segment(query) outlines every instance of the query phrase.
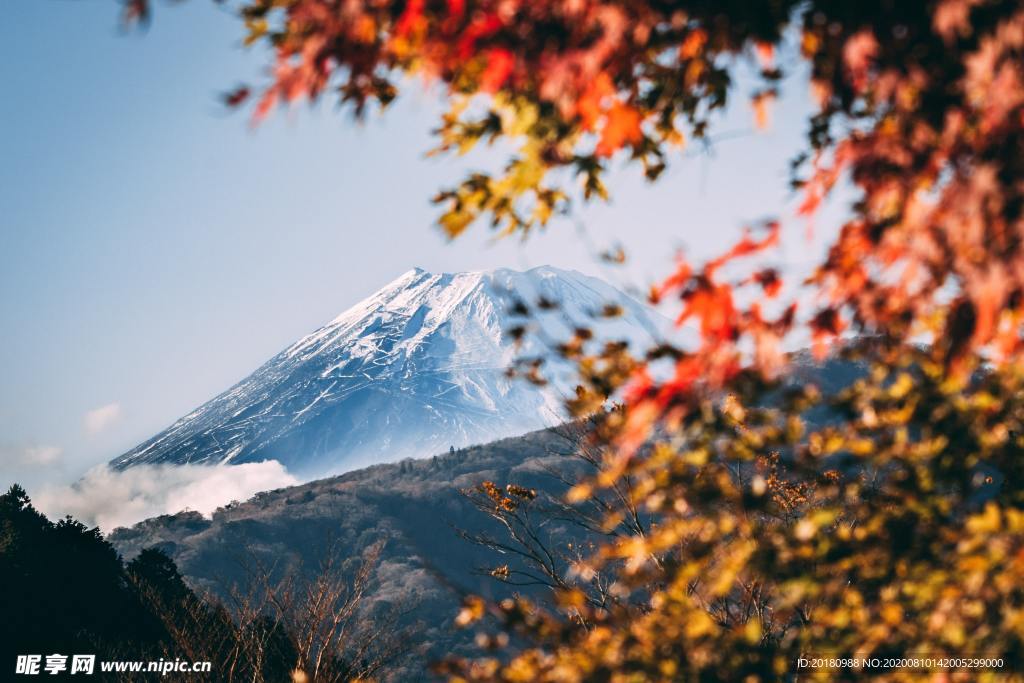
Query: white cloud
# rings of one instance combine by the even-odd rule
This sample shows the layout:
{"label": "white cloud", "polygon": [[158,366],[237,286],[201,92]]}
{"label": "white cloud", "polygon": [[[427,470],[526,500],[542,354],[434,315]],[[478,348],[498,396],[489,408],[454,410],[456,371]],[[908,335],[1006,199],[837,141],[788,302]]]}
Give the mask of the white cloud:
{"label": "white cloud", "polygon": [[84,417],[84,427],[89,434],[97,434],[105,429],[118,420],[121,415],[121,404],[114,402],[96,408],[87,412]]}
{"label": "white cloud", "polygon": [[60,457],[63,451],[60,447],[40,445],[26,447],[20,451],[20,463],[27,465],[49,465],[55,463]]}
{"label": "white cloud", "polygon": [[63,449],[57,446],[36,444],[22,444],[0,443],[0,463],[7,469],[26,466],[33,467],[40,465],[47,465],[55,463],[63,453]]}
{"label": "white cloud", "polygon": [[47,486],[32,496],[34,505],[53,520],[69,514],[85,524],[99,526],[105,534],[120,526],[127,526],[157,515],[174,513],[189,509],[208,514],[233,500],[244,500],[259,492],[300,483],[277,460],[237,465],[139,465],[119,472],[102,465],[89,470],[81,480],[69,486]]}

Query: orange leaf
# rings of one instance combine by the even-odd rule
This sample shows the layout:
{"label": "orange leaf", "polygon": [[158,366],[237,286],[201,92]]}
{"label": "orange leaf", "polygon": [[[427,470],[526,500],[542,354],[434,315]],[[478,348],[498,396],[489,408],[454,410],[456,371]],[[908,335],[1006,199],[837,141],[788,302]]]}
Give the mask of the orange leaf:
{"label": "orange leaf", "polygon": [[849,79],[854,88],[858,91],[864,90],[867,85],[869,71],[879,50],[879,43],[870,29],[864,29],[847,39],[843,49],[843,58]]}
{"label": "orange leaf", "polygon": [[673,378],[662,385],[658,399],[662,408],[666,407],[672,398],[690,391],[697,382],[703,377],[705,369],[702,360],[696,356],[688,356],[677,361]]}
{"label": "orange leaf", "polygon": [[701,334],[705,341],[714,343],[731,340],[735,337],[736,309],[734,305],[731,288],[727,285],[706,284],[688,296],[686,307],[677,319],[677,324],[681,324],[691,317],[699,317]]}
{"label": "orange leaf", "polygon": [[659,301],[667,292],[684,287],[690,279],[693,273],[691,266],[685,260],[681,254],[677,258],[677,265],[676,270],[670,277],[666,279],[658,286],[652,289],[652,298],[655,302]]}
{"label": "orange leaf", "polygon": [[607,73],[602,72],[599,76],[591,81],[579,99],[577,105],[577,111],[581,119],[583,129],[587,131],[594,130],[601,115],[603,100],[614,94],[614,87]]}
{"label": "orange leaf", "polygon": [[515,64],[515,57],[509,50],[502,48],[488,50],[487,56],[488,60],[487,66],[481,76],[480,87],[484,92],[493,93],[500,89],[508,79],[511,74]]}
{"label": "orange leaf", "polygon": [[490,36],[497,32],[504,25],[498,15],[492,13],[474,20],[464,31],[457,47],[457,53],[460,58],[467,59],[471,57],[476,49],[476,45],[479,40]]}
{"label": "orange leaf", "polygon": [[627,383],[623,390],[623,400],[628,405],[632,405],[637,403],[648,395],[655,385],[646,365],[641,365],[638,369],[634,370],[630,379]]}
{"label": "orange leaf", "polygon": [[823,199],[823,191],[819,182],[812,180],[806,187],[804,200],[797,209],[797,214],[801,216],[809,217],[816,213]]}
{"label": "orange leaf", "polygon": [[702,29],[697,29],[688,34],[680,47],[680,57],[684,59],[692,59],[698,55],[707,41],[707,33]]}
{"label": "orange leaf", "polygon": [[256,124],[265,119],[278,100],[278,93],[274,88],[266,91],[255,108],[253,115],[253,123]]}
{"label": "orange leaf", "polygon": [[780,238],[780,225],[776,220],[768,224],[769,233],[763,240],[757,240],[751,237],[748,231],[740,241],[724,255],[713,260],[706,265],[705,272],[710,276],[720,267],[733,259],[762,251],[770,247],[778,245]]}
{"label": "orange leaf", "polygon": [[641,128],[642,119],[640,113],[632,106],[617,102],[608,112],[598,145],[595,150],[598,156],[610,156],[616,151],[627,144],[636,144],[641,141],[643,134]]}
{"label": "orange leaf", "polygon": [[756,94],[752,99],[752,106],[754,110],[755,126],[761,130],[765,130],[769,128],[770,124],[770,106],[773,102],[775,98],[774,93],[768,92],[764,92]]}
{"label": "orange leaf", "polygon": [[395,33],[399,36],[406,36],[412,32],[423,16],[425,0],[409,0],[405,8],[396,25]]}

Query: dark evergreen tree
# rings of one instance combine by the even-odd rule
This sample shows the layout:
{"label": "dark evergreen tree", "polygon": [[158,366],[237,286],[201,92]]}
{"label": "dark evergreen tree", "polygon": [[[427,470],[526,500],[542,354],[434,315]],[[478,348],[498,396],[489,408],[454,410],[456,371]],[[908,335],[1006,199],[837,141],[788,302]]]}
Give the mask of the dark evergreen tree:
{"label": "dark evergreen tree", "polygon": [[[36,510],[22,487],[14,485],[0,500],[0,682],[14,675],[17,655],[92,654],[99,660],[149,661],[178,658],[194,661],[210,661],[217,670],[213,680],[240,681],[288,681],[299,659],[295,637],[284,628],[279,614],[263,613],[258,602],[244,606],[245,618],[241,623],[220,603],[204,599],[190,588],[169,556],[157,548],[145,549],[127,565],[99,532],[69,517],[54,524]],[[341,672],[324,680],[348,680],[345,672],[364,670],[367,664],[333,655],[324,671]]]}

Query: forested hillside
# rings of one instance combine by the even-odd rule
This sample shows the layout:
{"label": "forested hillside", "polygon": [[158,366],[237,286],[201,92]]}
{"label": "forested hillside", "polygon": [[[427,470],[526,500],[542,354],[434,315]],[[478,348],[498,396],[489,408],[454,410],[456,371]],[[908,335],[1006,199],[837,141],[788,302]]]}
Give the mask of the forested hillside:
{"label": "forested hillside", "polygon": [[[159,517],[112,533],[109,539],[126,558],[154,545],[168,554],[194,585],[226,597],[248,582],[251,573],[285,574],[293,571],[312,579],[324,559],[332,554],[355,559],[381,543],[380,558],[369,583],[366,616],[380,621],[397,617],[418,647],[401,677],[405,681],[425,675],[428,662],[451,653],[468,654],[474,649],[472,633],[454,627],[463,592],[500,597],[514,590],[537,593],[544,585],[520,586],[514,573],[521,564],[511,551],[502,554],[463,537],[484,534],[491,539],[516,545],[498,521],[480,510],[478,497],[463,495],[485,481],[517,485],[539,492],[532,504],[539,533],[556,556],[554,572],[566,573],[569,561],[564,545],[589,534],[574,522],[554,519],[551,496],[559,496],[569,487],[561,478],[575,480],[590,464],[573,454],[576,446],[573,427],[563,427],[451,452],[442,456],[377,466],[295,487],[260,494],[249,501],[230,505],[206,519],[194,511]],[[511,563],[507,583],[490,573]]]}

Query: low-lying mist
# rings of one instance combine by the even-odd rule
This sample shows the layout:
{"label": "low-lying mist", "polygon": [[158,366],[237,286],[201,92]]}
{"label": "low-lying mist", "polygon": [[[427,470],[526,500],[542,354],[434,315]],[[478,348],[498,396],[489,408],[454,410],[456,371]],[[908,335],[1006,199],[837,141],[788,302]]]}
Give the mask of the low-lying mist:
{"label": "low-lying mist", "polygon": [[122,470],[114,470],[105,465],[92,468],[78,481],[69,485],[45,486],[32,494],[35,505],[52,520],[69,515],[88,525],[98,526],[105,534],[120,526],[129,526],[150,517],[178,512],[188,509],[207,515],[233,500],[245,500],[258,492],[298,484],[299,480],[288,472],[278,461],[232,465],[141,465]]}

